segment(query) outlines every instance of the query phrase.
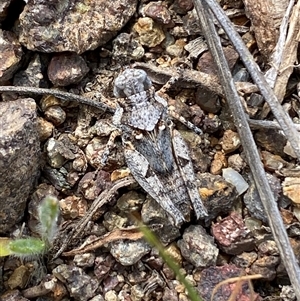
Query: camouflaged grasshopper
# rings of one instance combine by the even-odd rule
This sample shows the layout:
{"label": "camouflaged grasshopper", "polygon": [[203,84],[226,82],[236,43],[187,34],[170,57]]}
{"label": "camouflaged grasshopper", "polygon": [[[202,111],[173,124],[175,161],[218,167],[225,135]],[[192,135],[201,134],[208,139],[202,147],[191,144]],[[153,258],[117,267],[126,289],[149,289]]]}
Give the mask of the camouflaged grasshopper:
{"label": "camouflaged grasshopper", "polygon": [[178,131],[173,128],[173,124],[168,114],[168,105],[166,100],[156,94],[151,82],[145,71],[138,69],[127,69],[116,78],[114,85],[114,94],[119,100],[119,106],[114,114],[113,121],[114,125],[119,129],[124,149],[125,160],[133,176],[139,184],[151,197],[155,199],[171,218],[172,223],[179,227],[184,222],[189,220],[190,210],[191,204],[198,220],[207,216],[207,212],[201,200],[196,184],[196,178],[194,172],[187,145]]}

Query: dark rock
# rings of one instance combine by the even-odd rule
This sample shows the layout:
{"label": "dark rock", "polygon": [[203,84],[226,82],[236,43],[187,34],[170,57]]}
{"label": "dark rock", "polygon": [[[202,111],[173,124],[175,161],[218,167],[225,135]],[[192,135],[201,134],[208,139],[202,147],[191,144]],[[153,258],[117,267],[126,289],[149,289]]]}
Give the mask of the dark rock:
{"label": "dark rock", "polygon": [[194,132],[185,130],[180,130],[180,134],[184,139],[190,151],[190,157],[194,165],[194,171],[197,172],[203,173],[203,172],[207,171],[208,167],[210,163],[210,159],[209,155],[204,153],[205,152],[201,150],[207,145],[205,145],[207,142]]}
{"label": "dark rock", "polygon": [[[248,173],[248,179],[249,187],[247,191],[244,196],[244,203],[246,206],[250,214],[254,217],[264,222],[264,223],[268,223],[262,202],[261,201],[252,176]],[[281,189],[280,180],[274,176],[268,173],[266,173],[267,178],[273,192],[276,201],[277,201],[281,192]]]}
{"label": "dark rock", "polygon": [[59,139],[50,138],[47,142],[45,146],[45,149],[47,153],[47,160],[50,166],[54,168],[60,168],[65,164],[66,160],[74,160],[76,156],[75,155],[77,151],[78,153],[78,147],[74,144],[70,140],[67,135],[64,134],[59,137]]}
{"label": "dark rock", "polygon": [[202,125],[203,130],[207,133],[214,133],[221,129],[222,125],[220,120],[218,116],[219,115],[212,115],[214,116],[209,115],[205,117],[203,121],[203,127]]}
{"label": "dark rock", "polygon": [[175,0],[172,6],[172,10],[179,14],[185,14],[189,11],[193,9],[194,5],[192,0]]}
{"label": "dark rock", "polygon": [[113,62],[116,66],[116,68],[120,68],[121,66],[128,65],[133,60],[138,60],[142,58],[145,52],[144,49],[141,44],[137,43],[139,42],[133,38],[133,35],[126,33],[122,33],[116,37],[112,42],[113,46],[112,53],[112,60]]}
{"label": "dark rock", "polygon": [[151,18],[156,22],[167,27],[172,27],[176,24],[172,21],[172,17],[170,12],[167,7],[162,2],[158,1],[159,2],[151,2],[144,7],[143,12],[146,16]]}
{"label": "dark rock", "polygon": [[1,124],[0,139],[0,199],[2,200],[0,214],[0,232],[5,232],[11,229],[16,223],[20,222],[23,217],[26,205],[27,198],[35,183],[39,172],[40,150],[39,140],[37,128],[36,103],[31,99],[21,99],[16,101],[2,103],[0,107]]}
{"label": "dark rock", "polygon": [[51,82],[56,86],[67,86],[71,84],[76,84],[88,73],[89,69],[86,63],[82,57],[76,54],[72,53],[68,54],[57,55],[52,58],[48,67],[48,76]]}
{"label": "dark rock", "polygon": [[87,172],[80,181],[78,185],[78,192],[80,192],[85,198],[89,200],[93,200],[104,190],[110,187],[111,187],[110,176],[107,172],[101,170],[98,173],[94,172]]}
{"label": "dark rock", "polygon": [[103,280],[110,271],[112,268],[115,262],[115,260],[111,255],[106,253],[107,254],[103,254],[95,258],[95,262],[94,273],[97,278],[97,279],[99,282]]}
{"label": "dark rock", "polygon": [[222,0],[220,3],[221,6],[228,6],[230,8],[241,8],[245,5],[244,4],[242,0]]}
{"label": "dark rock", "polygon": [[280,257],[278,256],[263,256],[255,261],[252,265],[251,268],[251,273],[254,274],[258,274],[262,275],[263,279],[270,281],[274,280],[276,276],[276,267],[279,265],[280,261]]}
{"label": "dark rock", "polygon": [[236,265],[237,267],[245,269],[248,268],[254,263],[258,256],[256,252],[243,252],[243,253],[236,256],[232,259],[232,263]]}
{"label": "dark rock", "polygon": [[166,287],[163,294],[162,299],[164,301],[177,301],[179,300],[178,297],[176,290],[172,290],[167,287]]}
{"label": "dark rock", "polygon": [[40,87],[47,87],[47,82],[44,76],[44,70],[42,69],[46,68],[42,65],[42,61],[41,55],[37,54],[34,54],[26,69],[27,70],[21,70],[15,74],[13,82],[14,87],[15,86],[19,86]]}
{"label": "dark rock", "polygon": [[[220,267],[212,267],[205,269],[201,272],[201,276],[200,280],[198,284],[198,290],[201,297],[205,300],[212,300],[225,301],[229,300],[235,289],[238,284],[238,282],[233,283],[229,282],[225,283],[217,289],[213,297],[212,293],[217,284],[221,282],[229,279],[235,277],[239,277],[245,275],[245,271],[233,265],[225,265]],[[235,300],[252,301],[256,301],[261,300],[259,294],[254,294],[254,296],[251,296],[249,285],[244,281],[237,293]]]}
{"label": "dark rock", "polygon": [[[210,53],[211,52],[205,52],[200,58],[197,65],[197,70],[209,74],[217,75],[217,70],[213,59]],[[224,54],[229,66],[230,70],[232,70],[237,61],[239,57],[238,53],[230,46],[226,47],[224,47],[223,50]]]}
{"label": "dark rock", "polygon": [[278,155],[282,157],[285,157],[284,148],[287,142],[287,140],[285,136],[277,131],[273,129],[261,129],[255,134],[255,138],[257,142],[258,145],[270,152],[276,155]]}
{"label": "dark rock", "polygon": [[267,151],[262,151],[260,152],[265,168],[270,171],[280,170],[284,167],[287,168],[292,167],[292,164],[289,163],[277,155],[275,155]]}
{"label": "dark rock", "polygon": [[66,112],[59,106],[52,106],[48,108],[47,109],[45,112],[45,118],[50,122],[56,126],[58,126],[65,122],[66,118]]}
{"label": "dark rock", "polygon": [[201,35],[202,32],[201,31],[197,14],[195,9],[194,9],[190,11],[189,10],[187,14],[182,17],[183,24],[183,28],[185,31],[187,36],[190,35],[197,35],[195,36]]}
{"label": "dark rock", "polygon": [[0,22],[4,21],[7,15],[9,5],[11,4],[12,0],[2,0],[0,4]]}
{"label": "dark rock", "polygon": [[143,256],[151,251],[151,247],[143,240],[132,241],[126,240],[122,240],[120,241],[112,242],[111,245],[110,251],[113,257],[124,266],[129,266],[134,264],[138,262]]}
{"label": "dark rock", "polygon": [[95,292],[99,285],[98,281],[94,278],[86,274],[81,268],[67,265],[63,264],[56,267],[52,272],[58,279],[64,283],[68,290],[70,294],[70,296],[74,298],[74,300],[86,301],[94,296]]}
{"label": "dark rock", "polygon": [[232,212],[229,216],[225,218],[221,221],[217,223],[212,226],[212,233],[214,237],[220,246],[221,250],[228,254],[239,254],[245,251],[249,251],[253,250],[255,246],[254,239],[250,235],[250,231],[246,228],[243,220],[241,216],[236,212]]}
{"label": "dark rock", "polygon": [[242,68],[237,64],[233,70],[234,76],[233,75],[234,82],[246,82],[246,83],[250,81],[250,77],[249,73],[246,68]]}
{"label": "dark rock", "polygon": [[221,108],[221,104],[218,95],[212,92],[205,88],[201,87],[200,87],[197,89],[195,101],[200,107],[200,108],[209,113],[217,113]]}
{"label": "dark rock", "polygon": [[51,168],[48,166],[46,166],[43,170],[43,174],[44,176],[57,190],[66,192],[67,191],[71,190],[72,186],[71,185],[68,181],[67,179],[68,175],[68,171],[63,167],[62,166],[59,170],[52,168]]}
{"label": "dark rock", "polygon": [[166,245],[170,243],[180,236],[180,232],[178,228],[174,227],[173,223],[169,219],[169,217],[165,210],[152,198],[148,197],[144,203],[142,207],[141,214],[143,222],[144,223],[152,228],[153,228],[154,233],[158,236],[162,243]]}
{"label": "dark rock", "polygon": [[29,301],[29,299],[22,297],[21,292],[17,290],[11,290],[6,292],[0,296],[1,301]]}
{"label": "dark rock", "polygon": [[199,189],[200,195],[208,211],[208,216],[204,221],[208,222],[216,217],[220,214],[225,214],[231,211],[233,205],[238,196],[238,194],[234,186],[224,180],[224,178],[218,175],[213,175],[209,173],[198,173],[196,177],[200,180]]}
{"label": "dark rock", "polygon": [[119,283],[117,275],[113,276],[109,276],[107,277],[103,280],[104,292],[105,294],[108,291],[115,289]]}
{"label": "dark rock", "polygon": [[162,270],[163,273],[167,279],[171,280],[175,278],[176,276],[173,270],[166,264],[164,264]]}
{"label": "dark rock", "polygon": [[206,267],[211,265],[215,265],[219,251],[213,242],[213,238],[207,234],[204,228],[201,225],[195,226],[192,225],[186,229],[183,235],[183,239],[178,241],[178,245],[181,251],[183,257],[195,266],[198,267]]}

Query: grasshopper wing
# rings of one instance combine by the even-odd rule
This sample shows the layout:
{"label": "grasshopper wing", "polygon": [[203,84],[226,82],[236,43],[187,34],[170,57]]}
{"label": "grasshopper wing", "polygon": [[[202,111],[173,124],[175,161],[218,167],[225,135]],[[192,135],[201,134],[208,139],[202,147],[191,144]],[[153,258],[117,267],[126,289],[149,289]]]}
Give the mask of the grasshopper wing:
{"label": "grasshopper wing", "polygon": [[177,130],[173,129],[172,136],[173,149],[175,158],[182,177],[185,183],[190,199],[196,215],[197,219],[203,218],[207,216],[207,211],[201,200],[196,183],[196,177],[193,169],[193,165],[189,154],[189,150],[184,140],[180,134]]}

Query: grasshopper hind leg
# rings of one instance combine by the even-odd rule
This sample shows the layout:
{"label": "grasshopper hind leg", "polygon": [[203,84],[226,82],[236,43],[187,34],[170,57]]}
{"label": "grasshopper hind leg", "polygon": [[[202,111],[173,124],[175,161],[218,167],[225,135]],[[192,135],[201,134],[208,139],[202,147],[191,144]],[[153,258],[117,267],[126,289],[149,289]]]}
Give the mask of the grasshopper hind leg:
{"label": "grasshopper hind leg", "polygon": [[126,162],[133,176],[139,184],[145,191],[149,193],[151,197],[155,199],[159,204],[172,218],[176,226],[179,227],[186,221],[185,218],[181,212],[174,204],[170,198],[164,186],[161,181],[154,172],[149,165],[149,163],[143,155],[133,149],[127,149],[124,151]]}

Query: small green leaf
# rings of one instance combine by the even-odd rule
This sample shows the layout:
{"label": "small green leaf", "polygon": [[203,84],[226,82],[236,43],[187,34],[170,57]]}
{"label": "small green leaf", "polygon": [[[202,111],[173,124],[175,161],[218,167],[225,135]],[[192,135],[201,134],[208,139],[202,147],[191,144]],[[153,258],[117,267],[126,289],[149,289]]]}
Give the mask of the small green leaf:
{"label": "small green leaf", "polygon": [[8,238],[0,238],[0,257],[11,255],[11,250],[9,248],[9,244],[12,240]]}
{"label": "small green leaf", "polygon": [[40,227],[40,233],[43,239],[44,239],[49,243],[51,243],[55,236],[57,232],[57,221],[59,213],[59,205],[58,200],[56,197],[52,196],[46,196],[40,205],[38,209],[38,217],[41,224]]}
{"label": "small green leaf", "polygon": [[39,239],[35,238],[24,238],[26,239],[21,239],[11,240],[8,245],[8,247],[10,252],[11,253],[7,255],[14,255],[18,257],[25,257],[29,256],[42,254],[45,250],[46,244],[45,246],[45,242]]}

